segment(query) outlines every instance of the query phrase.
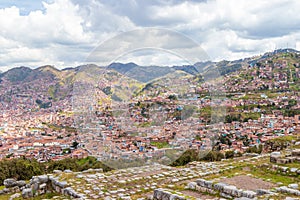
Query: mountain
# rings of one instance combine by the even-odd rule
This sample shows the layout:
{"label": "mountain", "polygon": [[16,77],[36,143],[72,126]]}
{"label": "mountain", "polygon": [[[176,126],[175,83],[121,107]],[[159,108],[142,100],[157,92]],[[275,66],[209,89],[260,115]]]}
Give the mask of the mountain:
{"label": "mountain", "polygon": [[134,80],[140,84],[153,82],[159,79],[164,79],[168,76],[180,71],[190,75],[201,75],[212,69],[219,71],[219,74],[223,76],[242,69],[242,66],[253,66],[257,63],[262,63],[267,59],[279,57],[278,55],[289,53],[299,54],[299,51],[292,49],[278,49],[272,52],[268,52],[262,55],[233,61],[227,61],[225,60],[217,62],[208,61],[195,63],[194,65],[188,65],[167,67],[159,66],[140,66],[134,63],[112,63],[107,68],[98,66],[94,64],[83,65],[73,68],[66,68],[62,70],[57,69],[53,66],[47,65],[33,69],[23,66],[11,69],[5,72],[0,74],[0,81],[6,80],[14,84],[16,84],[46,79],[53,83],[57,82],[57,88],[69,86],[73,84],[75,80],[84,79],[88,79],[104,73],[113,71],[118,73],[111,73],[111,77],[106,76],[106,80],[112,79],[113,80],[119,79]]}
{"label": "mountain", "polygon": [[37,71],[47,74],[51,74],[56,76],[60,76],[59,75],[61,71],[53,66],[49,65],[44,65],[46,66],[42,66],[35,69]]}
{"label": "mountain", "polygon": [[11,82],[15,83],[18,82],[26,81],[30,81],[37,78],[38,77],[42,75],[42,74],[35,70],[31,69],[27,67],[22,66],[22,67],[15,68],[8,70],[8,71],[1,74],[0,75],[0,79],[5,78]]}
{"label": "mountain", "polygon": [[108,69],[112,69],[117,71],[122,74],[125,74],[130,71],[134,69],[135,68],[140,67],[136,64],[131,62],[126,64],[120,63],[113,63],[108,66]]}
{"label": "mountain", "polygon": [[134,63],[129,63],[125,64],[119,63],[113,63],[108,66],[108,69],[112,69],[124,75],[134,79],[138,81],[146,83],[156,78],[161,77],[169,73],[171,73],[175,71],[175,70],[170,67],[152,66],[140,66]]}
{"label": "mountain", "polygon": [[173,69],[183,71],[190,74],[194,75],[199,74],[199,70],[197,69],[195,65],[184,65],[182,66],[174,66],[172,67]]}
{"label": "mountain", "polygon": [[[267,52],[262,55],[258,56],[231,61],[227,61],[225,60],[217,62],[208,61],[195,63],[194,65],[188,65],[167,67],[159,66],[141,66],[131,62],[126,64],[120,63],[112,63],[105,69],[117,71],[121,74],[138,81],[146,83],[155,79],[177,71],[177,70],[185,72],[192,75],[200,74],[211,69],[215,69],[219,70],[221,76],[239,70],[244,65],[252,65],[260,61],[269,57],[284,53],[299,53],[299,51],[292,49],[278,49],[271,52]],[[83,65],[73,68],[67,68],[60,70],[57,69],[53,66],[47,65],[34,69],[26,67],[22,67],[14,68],[3,73],[0,73],[0,79],[5,77],[12,82],[25,81],[29,81],[46,75],[50,76],[64,78],[62,77],[71,72],[76,74],[79,70],[80,72],[87,71],[99,68],[105,68],[92,64],[86,64],[88,65]]]}

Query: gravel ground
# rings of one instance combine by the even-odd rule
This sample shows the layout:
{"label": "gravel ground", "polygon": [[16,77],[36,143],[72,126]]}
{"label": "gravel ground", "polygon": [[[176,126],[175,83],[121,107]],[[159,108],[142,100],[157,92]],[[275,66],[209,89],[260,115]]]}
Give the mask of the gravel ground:
{"label": "gravel ground", "polygon": [[241,176],[234,176],[236,177],[222,179],[221,182],[236,186],[238,188],[246,190],[250,190],[265,189],[270,189],[276,186],[272,183],[264,181],[260,179],[259,179],[244,175],[239,175]]}
{"label": "gravel ground", "polygon": [[187,190],[183,190],[185,191],[179,191],[182,193],[189,196],[202,199],[209,200],[215,200],[220,199],[212,196],[206,195],[198,192]]}

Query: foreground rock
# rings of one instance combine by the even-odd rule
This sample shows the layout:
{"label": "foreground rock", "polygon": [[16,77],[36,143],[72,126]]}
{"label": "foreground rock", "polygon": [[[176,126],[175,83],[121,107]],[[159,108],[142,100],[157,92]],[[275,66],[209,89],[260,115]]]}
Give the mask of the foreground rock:
{"label": "foreground rock", "polygon": [[159,188],[160,189],[156,189],[154,190],[153,199],[156,200],[170,200],[168,199],[173,200],[183,200],[187,199],[183,196],[177,195],[179,194],[174,194],[169,191],[168,190]]}

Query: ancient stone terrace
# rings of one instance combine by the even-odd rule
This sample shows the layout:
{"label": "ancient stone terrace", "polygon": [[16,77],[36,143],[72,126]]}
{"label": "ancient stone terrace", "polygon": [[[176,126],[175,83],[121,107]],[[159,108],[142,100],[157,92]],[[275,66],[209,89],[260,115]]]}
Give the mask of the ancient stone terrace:
{"label": "ancient stone terrace", "polygon": [[[5,192],[11,194],[11,197],[16,197],[22,194],[23,198],[30,198],[36,195],[41,195],[51,191],[62,195],[53,197],[55,199],[65,199],[69,197],[73,199],[104,199],[108,200],[133,199],[143,200],[150,199],[156,200],[183,199],[232,199],[236,198],[253,199],[261,199],[277,197],[282,200],[289,196],[293,197],[300,196],[300,192],[298,188],[299,181],[297,173],[284,173],[272,177],[273,170],[269,167],[269,154],[253,157],[246,157],[233,160],[226,160],[219,162],[194,162],[182,167],[174,167],[157,164],[145,166],[114,170],[108,172],[104,172],[100,169],[92,169],[81,172],[73,172],[69,170],[62,171],[56,170],[51,174],[34,177],[24,186],[16,188],[18,182],[11,180],[6,181],[7,188],[5,188]],[[284,182],[278,182],[279,178]],[[255,170],[256,167],[260,169]]]}

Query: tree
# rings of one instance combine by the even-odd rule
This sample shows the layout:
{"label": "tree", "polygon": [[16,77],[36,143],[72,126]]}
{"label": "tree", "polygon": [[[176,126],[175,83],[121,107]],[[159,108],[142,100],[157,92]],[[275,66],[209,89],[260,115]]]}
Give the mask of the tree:
{"label": "tree", "polygon": [[168,99],[173,100],[177,100],[177,99],[176,95],[170,95],[169,94]]}
{"label": "tree", "polygon": [[246,151],[248,153],[254,153],[261,154],[262,150],[262,146],[261,143],[258,147],[256,146],[249,147]]}
{"label": "tree", "polygon": [[73,141],[72,145],[70,146],[76,149],[78,148],[76,147],[80,144],[76,141]]}
{"label": "tree", "polygon": [[291,99],[288,101],[288,105],[291,107],[297,105],[297,100],[293,99]]}
{"label": "tree", "polygon": [[197,161],[199,160],[198,151],[197,151],[194,149],[190,149],[186,151],[180,156],[180,157],[171,164],[171,166],[180,166],[185,165],[190,162],[193,161]]}
{"label": "tree", "polygon": [[231,158],[235,157],[234,156],[234,151],[230,150],[225,152],[225,157],[226,159]]}
{"label": "tree", "polygon": [[218,151],[210,151],[206,156],[202,158],[202,160],[207,161],[212,161],[210,162],[216,161],[220,161],[220,160],[225,158],[223,153],[222,153]]}

